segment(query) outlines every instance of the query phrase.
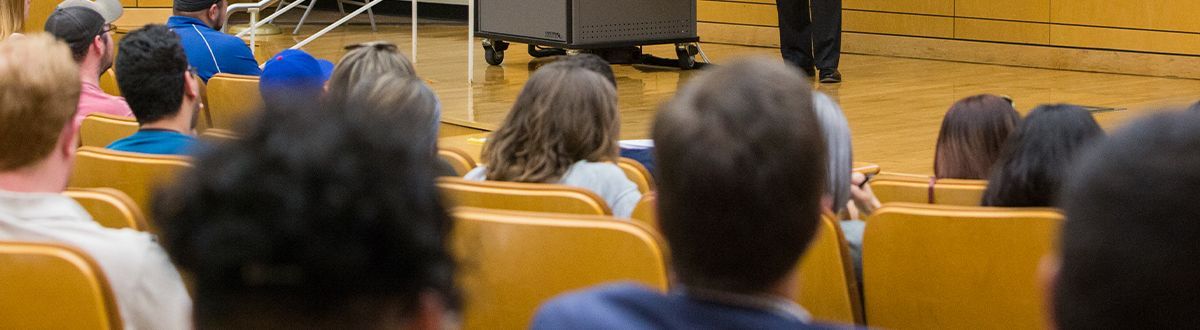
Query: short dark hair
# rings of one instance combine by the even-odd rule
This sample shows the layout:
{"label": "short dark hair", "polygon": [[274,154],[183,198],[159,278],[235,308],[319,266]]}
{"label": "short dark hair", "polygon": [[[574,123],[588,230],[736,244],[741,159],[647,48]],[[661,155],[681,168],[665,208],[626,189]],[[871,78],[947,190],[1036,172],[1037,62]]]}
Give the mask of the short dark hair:
{"label": "short dark hair", "polygon": [[1014,108],[1010,100],[997,95],[983,94],[965,98],[955,103],[945,114],[937,139],[934,163],[935,176],[939,178],[958,179],[975,179],[982,180],[987,178],[1000,154],[1004,143],[1020,121],[1020,115]]}
{"label": "short dark hair", "polygon": [[1195,196],[1200,195],[1200,133],[1200,114],[1192,112],[1158,113],[1129,125],[1088,150],[1081,158],[1064,191],[1064,209],[1067,219],[1061,234],[1061,265],[1053,297],[1054,319],[1060,329],[1135,328],[1191,328],[1200,324],[1200,281],[1200,264],[1196,259],[1200,254],[1200,220],[1200,203],[1195,203]]}
{"label": "short dark hair", "polygon": [[617,85],[616,78],[611,66],[608,62],[598,55],[586,53],[568,56],[558,62],[565,63],[571,67],[582,68],[599,74],[611,83],[615,88]]}
{"label": "short dark hair", "polygon": [[779,61],[757,59],[737,61],[702,74],[687,84],[658,114],[653,129],[653,138],[656,144],[658,199],[661,229],[670,247],[673,268],[680,281],[690,287],[741,293],[763,293],[794,270],[800,257],[813,236],[820,217],[820,198],[824,189],[826,149],[812,103],[811,87],[801,72]]}
{"label": "short dark hair", "polygon": [[368,328],[379,327],[385,317],[414,316],[423,294],[437,292],[454,306],[455,296],[452,281],[455,265],[445,245],[451,226],[435,185],[432,167],[435,156],[406,139],[382,138],[391,129],[407,130],[408,123],[355,121],[342,112],[317,109],[267,108],[247,126],[243,138],[200,153],[193,169],[183,175],[176,186],[156,200],[154,218],[161,220],[164,246],[179,267],[195,275],[195,316],[197,328],[322,327]]}
{"label": "short dark hair", "polygon": [[115,71],[119,88],[140,124],[152,123],[175,116],[179,111],[184,98],[185,74],[188,69],[188,62],[178,35],[165,26],[152,24],[131,32],[121,40],[115,65]]}
{"label": "short dark hair", "polygon": [[1085,146],[1105,134],[1088,110],[1078,106],[1060,104],[1040,106],[1031,111],[1008,139],[989,179],[982,203],[986,206],[1019,207],[1050,207],[1056,205],[1058,193],[1072,162]]}

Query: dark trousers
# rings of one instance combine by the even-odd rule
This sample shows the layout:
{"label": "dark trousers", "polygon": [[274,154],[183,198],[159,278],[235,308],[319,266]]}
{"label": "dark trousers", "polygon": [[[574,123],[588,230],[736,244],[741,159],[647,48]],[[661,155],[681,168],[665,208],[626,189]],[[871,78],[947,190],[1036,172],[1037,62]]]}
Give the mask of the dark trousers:
{"label": "dark trousers", "polygon": [[840,61],[841,45],[842,8],[841,0],[811,0],[811,14],[810,10],[810,0],[777,0],[780,31],[781,49],[784,59],[791,64],[808,69],[815,67],[824,71],[837,69]]}

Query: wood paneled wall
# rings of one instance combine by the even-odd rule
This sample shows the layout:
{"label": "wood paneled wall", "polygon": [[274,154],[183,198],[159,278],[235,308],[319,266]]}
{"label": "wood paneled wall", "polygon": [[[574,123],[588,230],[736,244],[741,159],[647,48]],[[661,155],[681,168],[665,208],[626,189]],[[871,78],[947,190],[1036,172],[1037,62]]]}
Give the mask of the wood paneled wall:
{"label": "wood paneled wall", "polygon": [[[895,0],[843,0],[844,31],[855,33],[1077,48],[1180,55],[1200,55],[1200,20],[1194,18],[1200,10],[1200,1],[1194,0]],[[697,0],[701,36],[705,41],[764,46],[778,45],[777,18],[773,0]]]}

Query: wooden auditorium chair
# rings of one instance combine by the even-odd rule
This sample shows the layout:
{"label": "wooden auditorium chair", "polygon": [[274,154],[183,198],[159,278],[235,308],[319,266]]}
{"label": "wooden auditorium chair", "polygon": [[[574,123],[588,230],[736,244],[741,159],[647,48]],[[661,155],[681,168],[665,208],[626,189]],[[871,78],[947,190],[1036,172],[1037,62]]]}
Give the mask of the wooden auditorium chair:
{"label": "wooden auditorium chair", "polygon": [[838,221],[831,215],[823,215],[819,224],[817,233],[799,264],[798,289],[795,301],[809,311],[816,320],[844,324],[864,324],[863,310],[859,288],[848,246]]}
{"label": "wooden auditorium chair", "polygon": [[117,229],[126,228],[142,231],[147,230],[147,223],[144,215],[136,202],[123,192],[112,188],[71,188],[63,193],[72,198],[84,208],[92,217],[94,221],[105,227]]}
{"label": "wooden auditorium chair", "polygon": [[861,173],[869,177],[874,176],[880,173],[881,167],[877,164],[865,162],[853,162],[852,167],[852,172]]}
{"label": "wooden auditorium chair", "polygon": [[226,129],[210,128],[202,132],[199,137],[202,140],[214,143],[222,143],[235,141],[239,139],[238,135],[234,132]]}
{"label": "wooden auditorium chair", "polygon": [[644,194],[634,208],[630,217],[634,220],[656,231],[659,230],[657,210],[657,197],[656,193],[653,192]]}
{"label": "wooden auditorium chair", "polygon": [[111,68],[102,73],[100,77],[99,82],[99,87],[106,93],[110,95],[117,96],[122,96],[120,89],[115,78],[115,71]]}
{"label": "wooden auditorium chair", "polygon": [[655,184],[651,175],[647,169],[639,162],[633,159],[622,157],[618,160],[617,164],[625,174],[628,179],[635,183],[642,194],[646,194],[655,190]]}
{"label": "wooden auditorium chair", "polygon": [[[107,187],[119,190],[134,200],[144,215],[151,215],[151,198],[155,190],[173,181],[178,172],[192,167],[190,158],[181,156],[153,155],[115,151],[96,147],[81,147],[77,153],[74,169],[68,186],[74,188],[84,188]],[[153,218],[149,216],[148,231],[155,231]]]}
{"label": "wooden auditorium chair", "polygon": [[241,120],[257,112],[263,103],[258,87],[259,77],[218,73],[209,79],[206,86],[206,108],[211,124],[205,128],[216,128],[229,130],[234,129]]}
{"label": "wooden auditorium chair", "polygon": [[103,148],[120,139],[131,136],[138,131],[140,126],[134,118],[101,113],[93,113],[85,117],[80,126],[80,145]]}
{"label": "wooden auditorium chair", "polygon": [[1043,328],[1047,319],[1036,274],[1041,259],[1056,249],[1056,237],[1064,218],[1055,209],[971,207],[897,203],[881,207],[868,221],[863,244],[863,276],[867,326],[896,329],[1028,329]]}
{"label": "wooden auditorium chair", "polygon": [[988,182],[984,180],[936,179],[929,176],[894,173],[884,172],[874,177],[870,182],[871,188],[878,199],[884,204],[896,202],[967,206],[979,206]]}
{"label": "wooden auditorium chair", "polygon": [[504,211],[457,207],[452,213],[455,222],[450,245],[461,265],[458,274],[464,296],[464,329],[527,329],[537,308],[547,300],[561,294],[608,282],[633,281],[665,292],[668,288],[667,261],[664,243],[650,229],[636,223],[608,217]]}
{"label": "wooden auditorium chair", "polygon": [[0,328],[7,329],[121,329],[123,325],[114,294],[98,264],[85,254],[73,248],[63,245],[42,243],[0,242],[0,296]]}
{"label": "wooden auditorium chair", "polygon": [[451,147],[445,147],[443,148],[439,148],[438,153],[439,158],[449,164],[459,178],[466,175],[466,174],[477,166],[476,162],[472,159],[470,155],[459,149]]}
{"label": "wooden auditorium chair", "polygon": [[505,182],[491,181],[473,181],[452,177],[442,177],[437,179],[437,184],[443,196],[451,206],[535,212],[577,214],[584,215],[612,215],[611,211],[605,202],[593,192],[585,189],[571,186],[554,184]]}

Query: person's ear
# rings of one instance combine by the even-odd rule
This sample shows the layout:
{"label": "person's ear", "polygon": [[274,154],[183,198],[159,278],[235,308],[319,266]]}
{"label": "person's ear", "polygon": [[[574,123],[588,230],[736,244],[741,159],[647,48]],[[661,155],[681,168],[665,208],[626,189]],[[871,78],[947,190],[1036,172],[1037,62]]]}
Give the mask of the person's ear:
{"label": "person's ear", "polygon": [[189,71],[184,72],[184,91],[185,98],[190,99],[198,99],[200,96],[200,90],[198,78]]}
{"label": "person's ear", "polygon": [[74,116],[72,116],[65,126],[60,134],[59,141],[58,150],[56,150],[64,160],[71,161],[74,157],[75,152],[79,145],[78,135],[78,131],[74,126]]}
{"label": "person's ear", "polygon": [[1057,325],[1055,319],[1054,298],[1061,265],[1061,257],[1057,254],[1051,254],[1042,258],[1038,268],[1038,279],[1042,292],[1043,308],[1045,309],[1046,321],[1045,329],[1056,329]]}
{"label": "person's ear", "polygon": [[220,7],[220,3],[216,3],[211,5],[208,11],[208,15],[210,20],[214,22],[220,22],[219,18],[220,19],[223,14]]}

